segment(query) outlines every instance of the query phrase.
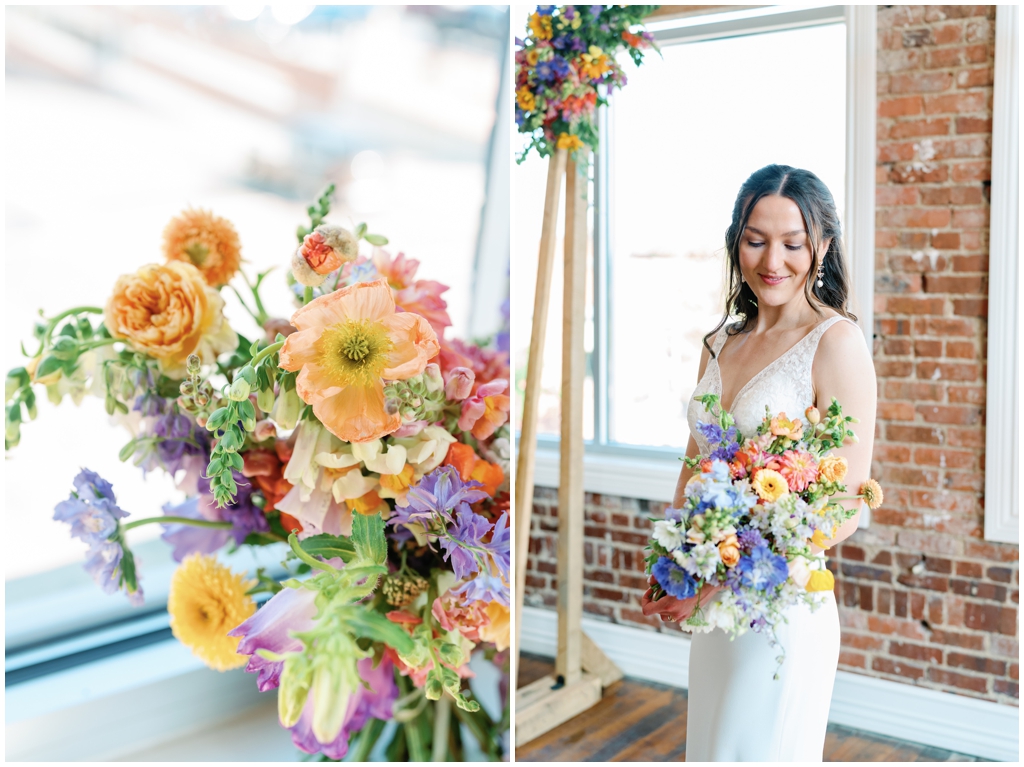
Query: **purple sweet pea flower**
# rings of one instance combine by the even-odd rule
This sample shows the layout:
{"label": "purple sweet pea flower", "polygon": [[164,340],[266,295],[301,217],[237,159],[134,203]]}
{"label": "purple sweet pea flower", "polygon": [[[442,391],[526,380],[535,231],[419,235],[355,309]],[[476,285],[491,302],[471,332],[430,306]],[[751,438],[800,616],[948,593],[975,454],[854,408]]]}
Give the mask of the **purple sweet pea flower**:
{"label": "purple sweet pea flower", "polygon": [[312,726],[314,715],[314,696],[310,693],[298,722],[291,729],[293,744],[307,754],[321,752],[330,759],[340,760],[347,754],[350,734],[364,728],[370,717],[387,721],[392,718],[392,707],[398,696],[398,688],[394,678],[394,668],[392,662],[385,657],[375,669],[372,658],[365,658],[358,661],[357,667],[360,678],[370,685],[369,690],[360,685],[352,693],[341,729],[337,737],[329,743],[320,743],[314,734]]}
{"label": "purple sweet pea flower", "polygon": [[93,546],[104,543],[117,529],[118,520],[129,515],[116,505],[116,499],[111,484],[94,472],[83,468],[73,481],[75,491],[65,500],[57,504],[54,511],[53,519],[69,523],[72,537],[78,538]]}
{"label": "purple sweet pea flower", "polygon": [[118,590],[120,582],[120,574],[118,568],[123,557],[123,550],[119,543],[112,541],[106,541],[93,546],[89,552],[89,556],[84,565],[85,569],[106,594],[113,594]]}
{"label": "purple sweet pea flower", "polygon": [[453,466],[442,466],[422,478],[419,484],[409,490],[407,497],[409,505],[405,507],[398,507],[388,522],[394,525],[420,521],[426,522],[438,515],[447,523],[454,522],[451,512],[461,505],[468,505],[489,497],[484,491],[475,489],[483,486],[474,479],[464,483]]}
{"label": "purple sweet pea flower", "polygon": [[299,632],[311,629],[314,624],[313,618],[317,611],[315,603],[317,592],[301,588],[285,588],[276,594],[243,623],[228,632],[228,636],[241,637],[237,650],[239,654],[251,656],[244,671],[258,674],[257,687],[261,693],[278,687],[284,663],[263,658],[256,652],[261,649],[280,654],[302,650],[302,641],[289,636],[289,632]]}
{"label": "purple sweet pea flower", "polygon": [[[176,562],[182,562],[184,557],[192,553],[211,554],[225,545],[231,536],[232,530],[196,526],[185,524],[167,524],[161,538],[173,547],[172,556]],[[165,515],[191,518],[199,520],[217,521],[221,518],[219,512],[210,496],[196,496],[177,505],[165,504],[162,508]]]}

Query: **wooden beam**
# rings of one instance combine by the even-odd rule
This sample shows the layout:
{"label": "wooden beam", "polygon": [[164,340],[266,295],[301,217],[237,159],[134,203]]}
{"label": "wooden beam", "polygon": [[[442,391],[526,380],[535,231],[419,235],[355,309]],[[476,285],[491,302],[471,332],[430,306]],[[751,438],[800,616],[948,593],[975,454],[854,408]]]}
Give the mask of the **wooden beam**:
{"label": "wooden beam", "polygon": [[566,210],[563,301],[561,395],[560,472],[558,499],[557,597],[558,617],[558,645],[555,672],[568,684],[574,683],[582,674],[583,548],[584,508],[583,472],[583,389],[585,373],[584,337],[588,232],[587,222],[589,149],[578,151],[578,159],[568,161],[566,172]]}
{"label": "wooden beam", "polygon": [[586,633],[582,633],[581,661],[584,671],[592,674],[600,678],[603,687],[607,687],[623,678],[623,672]]}
{"label": "wooden beam", "polygon": [[554,676],[548,675],[518,690],[515,702],[515,746],[520,746],[555,728],[597,704],[601,698],[601,681],[598,676],[583,673],[575,682],[561,685]]}
{"label": "wooden beam", "polygon": [[516,669],[518,665],[520,631],[528,555],[533,498],[538,409],[546,332],[553,270],[558,212],[567,161],[567,150],[561,149],[549,158],[549,163],[542,225],[531,336],[521,429],[516,470],[515,523],[516,564],[515,583],[515,643]]}

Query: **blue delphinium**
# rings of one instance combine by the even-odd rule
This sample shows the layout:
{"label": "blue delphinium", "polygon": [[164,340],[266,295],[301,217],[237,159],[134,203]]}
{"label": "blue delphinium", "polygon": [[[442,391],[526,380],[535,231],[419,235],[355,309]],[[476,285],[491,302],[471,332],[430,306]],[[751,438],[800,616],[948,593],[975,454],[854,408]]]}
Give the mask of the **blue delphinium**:
{"label": "blue delphinium", "polygon": [[683,599],[695,596],[697,587],[697,581],[682,568],[670,559],[666,557],[660,557],[653,567],[651,572],[658,583],[664,589],[666,593],[678,599]]}
{"label": "blue delphinium", "polygon": [[456,578],[460,580],[480,571],[481,565],[479,552],[483,551],[482,537],[494,527],[487,519],[468,508],[459,508],[456,525],[448,532],[449,536],[441,539],[440,544],[445,553],[445,559],[450,560]]}
{"label": "blue delphinium", "polygon": [[740,561],[734,569],[738,571],[743,585],[761,591],[767,591],[783,584],[789,576],[786,558],[780,555],[775,554],[765,545],[760,545],[753,548],[749,555],[741,556]]}

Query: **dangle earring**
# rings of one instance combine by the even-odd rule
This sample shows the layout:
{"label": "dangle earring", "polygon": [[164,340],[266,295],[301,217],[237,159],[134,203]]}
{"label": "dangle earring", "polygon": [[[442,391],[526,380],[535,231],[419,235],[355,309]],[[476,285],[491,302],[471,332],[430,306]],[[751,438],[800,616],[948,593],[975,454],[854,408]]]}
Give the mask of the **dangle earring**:
{"label": "dangle earring", "polygon": [[816,286],[819,288],[823,287],[824,261],[824,257],[819,264],[819,267],[817,273],[817,277]]}

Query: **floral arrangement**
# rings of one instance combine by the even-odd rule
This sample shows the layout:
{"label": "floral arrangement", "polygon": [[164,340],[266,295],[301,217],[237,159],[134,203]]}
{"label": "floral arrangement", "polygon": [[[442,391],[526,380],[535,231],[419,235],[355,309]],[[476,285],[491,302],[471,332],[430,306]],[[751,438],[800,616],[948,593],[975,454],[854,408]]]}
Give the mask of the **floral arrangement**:
{"label": "floral arrangement", "polygon": [[[177,562],[167,607],[174,635],[214,670],[245,667],[262,691],[278,688],[279,716],[298,748],[331,759],[365,759],[391,719],[397,723],[386,755],[393,760],[462,759],[462,729],[451,724],[453,711],[489,759],[501,758],[510,712],[492,721],[467,686],[474,651],[508,672],[510,553],[508,470],[510,452],[508,351],[447,338],[446,285],[417,277],[418,261],[384,251],[385,237],[326,223],[333,185],[308,209],[311,225],[300,227],[289,279],[298,308],[289,320],[268,316],[259,293],[268,271],[250,281],[242,272],[239,236],[228,220],[192,209],[172,220],[164,233],[164,260],[119,278],[103,307],[82,306],[45,319],[36,327],[37,350],[6,376],[6,449],[18,445],[22,420],[36,417],[36,390],[43,386],[52,402],[101,395],[113,420],[132,433],[120,456],[147,471],[166,470],[188,498],[158,516],[132,520],[118,505],[112,485],[93,471],[84,468],[53,515],[90,546],[85,568],[106,593],[124,592],[133,605],[143,603],[141,579],[127,533],[139,525],[159,524]],[[221,565],[213,554],[224,547],[280,546],[283,570],[250,578]],[[227,322],[221,290],[234,289],[263,337],[244,338]],[[246,286],[241,293],[229,283],[239,276]]]}
{"label": "floral arrangement", "polygon": [[[780,413],[774,417],[768,410],[755,435],[745,440],[737,430],[732,415],[718,407],[718,395],[706,394],[698,399],[716,419],[696,425],[709,444],[710,454],[685,460],[688,466],[701,469],[687,482],[682,509],[668,508],[664,519],[655,521],[646,570],[651,577],[654,602],[666,593],[678,599],[696,598],[696,608],[681,627],[690,632],[722,628],[734,638],[749,629],[767,634],[774,646],[778,644],[774,631],[787,607],[803,602],[815,609],[821,604],[816,592],[832,590],[835,583],[822,551],[814,553],[811,544],[824,551],[839,525],[856,514],[837,501],[863,497],[872,509],[882,503],[882,490],[873,478],[863,484],[858,495],[844,496],[847,460],[829,452],[855,436],[848,424],[856,420],[844,414],[834,398],[823,419],[816,407],[806,409],[807,426]],[[701,590],[709,586],[723,587],[704,611],[700,605]]]}
{"label": "floral arrangement", "polygon": [[638,66],[642,63],[645,49],[655,47],[651,33],[637,29],[643,19],[659,6],[635,5],[595,6],[541,6],[530,16],[525,40],[518,39],[515,57],[516,96],[516,121],[520,132],[531,136],[531,142],[518,158],[521,163],[533,147],[542,158],[554,153],[554,149],[565,149],[573,153],[587,145],[596,150],[598,141],[594,118],[596,106],[604,104],[611,91],[626,84],[626,77],[616,60],[619,50],[625,50]]}

